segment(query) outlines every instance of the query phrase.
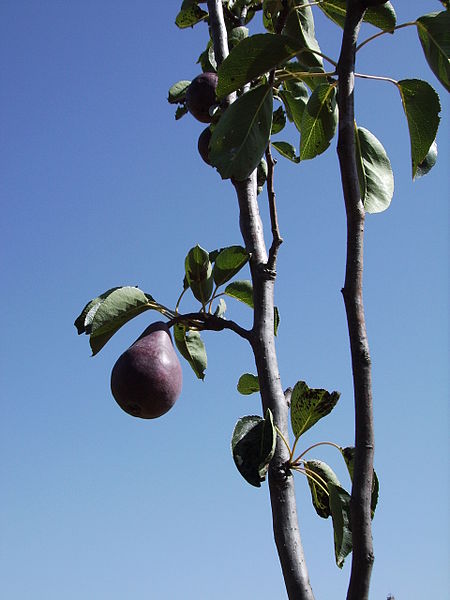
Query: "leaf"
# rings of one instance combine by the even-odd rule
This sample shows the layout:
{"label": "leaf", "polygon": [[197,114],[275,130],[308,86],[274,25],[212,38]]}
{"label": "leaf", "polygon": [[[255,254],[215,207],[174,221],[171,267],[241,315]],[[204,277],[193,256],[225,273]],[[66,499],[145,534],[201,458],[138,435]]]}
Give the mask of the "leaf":
{"label": "leaf", "polygon": [[301,127],[300,154],[300,160],[311,159],[325,151],[328,147],[335,133],[337,124],[336,90],[334,85],[324,83],[317,86],[312,93],[307,103],[303,113]]}
{"label": "leaf", "polygon": [[74,325],[77,329],[78,335],[83,333],[90,334],[91,330],[91,325],[93,317],[96,311],[99,307],[102,302],[114,291],[121,288],[119,287],[115,287],[108,290],[104,293],[88,302],[85,306],[80,314],[75,321]]}
{"label": "leaf", "polygon": [[276,20],[280,11],[283,7],[282,0],[263,0],[263,22],[264,26],[269,33],[274,33],[276,25]]}
{"label": "leaf", "polygon": [[397,86],[401,96],[404,111],[407,118],[411,147],[412,169],[412,177],[415,177],[419,164],[423,162],[430,148],[436,137],[440,119],[439,114],[441,108],[439,98],[434,89],[425,81],[414,79],[397,81]]}
{"label": "leaf", "polygon": [[229,32],[228,37],[228,41],[230,49],[234,47],[242,41],[242,40],[247,38],[249,34],[248,28],[243,26],[239,26],[234,28]]}
{"label": "leaf", "polygon": [[329,487],[330,483],[336,485],[341,485],[334,471],[325,462],[318,460],[304,461],[304,466],[307,477],[312,499],[313,506],[319,516],[326,519],[331,515],[331,511],[329,499]]}
{"label": "leaf", "polygon": [[138,315],[150,309],[158,310],[164,314],[164,310],[150,295],[146,294],[136,287],[126,286],[117,289],[109,294],[100,305],[96,311],[91,324],[90,345],[94,355],[98,353],[114,334],[127,322]]}
{"label": "leaf", "polygon": [[188,252],[185,261],[185,272],[187,281],[196,299],[204,305],[211,297],[213,289],[212,264],[209,258],[209,253],[198,245]]}
{"label": "leaf", "polygon": [[176,323],[174,326],[174,337],[176,345],[180,353],[188,362],[196,375],[199,379],[204,380],[205,375],[204,373],[207,367],[207,358],[205,346],[198,331],[190,330],[186,328],[186,326],[180,323]]}
{"label": "leaf", "polygon": [[181,29],[194,26],[194,25],[203,20],[208,16],[208,13],[202,10],[198,5],[195,0],[184,0],[181,7],[180,11],[177,16],[175,22],[177,26]]}
{"label": "leaf", "polygon": [[187,80],[181,80],[173,85],[169,90],[168,95],[168,103],[175,104],[184,101],[187,89],[191,82]]}
{"label": "leaf", "polygon": [[286,116],[282,106],[281,106],[273,112],[272,124],[271,131],[271,135],[275,135],[284,129],[286,122]]}
{"label": "leaf", "polygon": [[[305,6],[291,11],[287,19],[285,26],[282,33],[299,41],[303,47],[303,51],[297,55],[297,59],[300,64],[309,67],[318,67],[323,71],[323,62],[322,57],[314,52],[320,52],[320,48],[315,36],[314,20],[312,10],[310,6]],[[312,52],[306,50],[312,50]]]}
{"label": "leaf", "polygon": [[[353,481],[354,462],[355,448],[353,447],[347,447],[343,448],[340,448],[341,453],[345,461],[350,477],[351,481]],[[375,511],[377,505],[379,492],[379,481],[376,473],[374,469],[373,474],[372,490],[371,505],[371,515],[373,519]]]}
{"label": "leaf", "polygon": [[318,421],[325,416],[329,414],[336,404],[341,394],[335,391],[331,393],[323,389],[317,389],[309,388],[304,381],[298,381],[295,385],[291,397],[291,423],[294,434],[297,439],[309,429]]}
{"label": "leaf", "polygon": [[221,250],[216,257],[214,262],[213,273],[214,282],[219,286],[230,280],[235,274],[239,272],[244,265],[248,262],[249,257],[247,251],[242,246],[231,246]]}
{"label": "leaf", "polygon": [[215,310],[214,315],[217,317],[222,318],[226,311],[226,304],[222,297],[220,298],[217,306]]}
{"label": "leaf", "polygon": [[[232,178],[238,181],[246,179],[257,166],[268,145],[272,122],[272,91],[270,85],[261,85],[247,92],[241,96],[226,109],[215,128],[211,137],[209,158],[212,165],[216,167],[223,179]],[[241,47],[246,41],[245,39],[237,48]]]}
{"label": "leaf", "polygon": [[329,498],[331,513],[333,524],[334,537],[335,557],[336,563],[339,568],[342,568],[346,557],[352,550],[352,540],[350,510],[350,496],[347,491],[341,487],[330,482],[328,485],[330,495]]}
{"label": "leaf", "polygon": [[384,148],[377,138],[369,130],[359,127],[355,127],[355,148],[359,182],[361,197],[366,212],[371,213],[377,213],[386,210],[389,206],[393,195],[394,187],[394,177],[389,159]]}
{"label": "leaf", "polygon": [[[364,16],[364,21],[373,25],[382,30],[388,31],[394,28],[396,24],[396,14],[391,2],[386,2],[385,4],[367,9]],[[344,26],[346,11],[346,0],[325,0],[319,4],[319,6],[325,15],[341,27]]]}
{"label": "leaf", "polygon": [[425,175],[432,169],[435,164],[437,160],[438,150],[436,141],[434,141],[429,150],[424,160],[418,165],[415,177],[416,179]]}
{"label": "leaf", "polygon": [[185,104],[178,106],[175,112],[175,120],[177,120],[181,119],[184,115],[188,113],[188,110]]}
{"label": "leaf", "polygon": [[298,131],[301,132],[301,127],[303,115],[308,99],[307,94],[302,97],[294,97],[293,93],[288,90],[281,90],[279,93],[283,101],[285,107],[286,113],[290,121],[293,121]]}
{"label": "leaf", "polygon": [[264,419],[258,416],[247,416],[239,419],[234,429],[231,442],[233,458],[237,468],[247,482],[256,487],[260,487],[261,483],[265,479],[269,464],[274,454],[276,443],[276,433],[271,412],[268,408]]}
{"label": "leaf", "polygon": [[243,280],[241,281],[236,281],[229,284],[225,289],[224,293],[229,296],[234,298],[254,309],[253,296],[253,289],[251,281],[247,280]]}
{"label": "leaf", "polygon": [[254,393],[259,392],[260,388],[259,384],[259,380],[257,376],[249,373],[246,373],[240,376],[237,386],[237,391],[243,395],[249,395]]}
{"label": "leaf", "polygon": [[219,81],[216,91],[218,98],[222,98],[239,89],[247,83],[256,79],[295,56],[302,50],[302,44],[296,40],[280,34],[256,34],[245,39],[236,46],[222,63],[218,70]]}
{"label": "leaf", "polygon": [[290,160],[295,163],[300,163],[300,157],[296,155],[295,148],[290,143],[282,141],[278,141],[276,142],[271,142],[271,145],[284,157]]}
{"label": "leaf", "polygon": [[450,10],[428,14],[418,18],[416,21],[418,35],[427,61],[431,69],[447,91],[450,91]]}

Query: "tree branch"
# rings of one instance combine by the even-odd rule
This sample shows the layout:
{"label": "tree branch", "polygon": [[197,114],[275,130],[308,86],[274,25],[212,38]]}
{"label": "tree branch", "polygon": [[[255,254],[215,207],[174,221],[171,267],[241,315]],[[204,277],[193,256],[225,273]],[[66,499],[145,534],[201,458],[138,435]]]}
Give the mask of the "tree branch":
{"label": "tree branch", "polygon": [[[274,422],[286,439],[288,435],[288,404],[285,398],[281,384],[275,347],[274,328],[274,284],[275,274],[267,265],[267,253],[257,199],[256,169],[245,181],[232,181],[237,194],[240,212],[240,227],[246,248],[250,255],[250,267],[253,284],[254,306],[254,320],[250,340],[254,354],[259,379],[263,410],[270,408],[274,417]],[[289,600],[314,600],[309,581],[298,525],[293,476],[285,469],[290,454],[279,437],[274,456],[269,467],[269,484],[273,521],[274,534]],[[216,50],[216,45],[226,36],[226,32],[220,0],[208,0],[208,5],[212,38],[217,59],[222,50]]]}
{"label": "tree branch", "polygon": [[212,314],[201,312],[195,312],[193,313],[179,314],[171,319],[167,324],[170,327],[177,323],[183,323],[201,330],[222,331],[226,329],[230,330],[236,333],[241,337],[249,341],[251,336],[251,332],[243,328],[234,321],[222,318]]}
{"label": "tree branch", "polygon": [[368,600],[371,573],[374,559],[371,529],[371,501],[373,470],[374,441],[371,372],[371,363],[365,321],[363,301],[363,250],[365,211],[361,200],[355,153],[354,88],[355,56],[356,41],[365,10],[362,2],[358,0],[347,0],[347,10],[340,57],[337,70],[339,81],[338,93],[339,121],[338,153],[347,220],[347,252],[345,282],[342,291],[346,310],[350,342],[354,389],[355,415],[355,458],[351,502],[351,519],[353,544],[352,567],[347,600]]}

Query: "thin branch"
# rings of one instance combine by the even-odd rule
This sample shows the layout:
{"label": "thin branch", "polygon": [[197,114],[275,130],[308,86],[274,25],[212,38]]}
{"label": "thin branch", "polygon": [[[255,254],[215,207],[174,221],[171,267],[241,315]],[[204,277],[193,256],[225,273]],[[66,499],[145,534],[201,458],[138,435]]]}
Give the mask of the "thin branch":
{"label": "thin branch", "polygon": [[[232,181],[238,198],[240,214],[240,227],[246,248],[251,257],[250,268],[253,285],[254,309],[254,320],[250,338],[256,364],[264,413],[269,407],[274,417],[275,424],[287,440],[288,434],[288,406],[281,385],[274,339],[274,274],[267,269],[267,253],[257,199],[256,169],[245,181]],[[286,468],[289,452],[282,441],[277,441],[274,457],[269,466],[269,485],[273,522],[273,530],[289,600],[315,600],[310,586],[298,525],[297,511],[293,478]],[[220,0],[207,0],[210,14],[211,35],[215,45],[227,35]]]}
{"label": "thin branch", "polygon": [[278,220],[276,202],[276,197],[274,189],[273,180],[274,167],[276,163],[272,156],[269,143],[265,153],[268,168],[267,181],[267,190],[270,214],[271,228],[273,240],[269,252],[267,267],[271,271],[276,272],[276,261],[279,248],[282,244],[283,240],[280,234]]}
{"label": "thin branch", "polygon": [[168,326],[171,327],[177,323],[183,323],[191,327],[201,330],[221,331],[227,329],[236,333],[241,337],[249,341],[251,334],[252,333],[231,320],[225,319],[209,313],[203,312],[197,312],[195,313],[179,314],[175,316],[168,322]]}
{"label": "thin branch", "polygon": [[355,457],[351,501],[351,523],[353,547],[351,575],[346,600],[368,600],[371,574],[374,559],[371,529],[371,500],[373,471],[374,437],[371,373],[371,363],[365,321],[363,301],[363,250],[365,211],[361,199],[355,153],[354,118],[354,90],[356,41],[365,10],[360,0],[347,0],[347,10],[338,69],[339,85],[338,96],[339,120],[338,153],[347,220],[347,251],[345,281],[342,291],[346,310],[350,343],[353,377],[355,412]]}

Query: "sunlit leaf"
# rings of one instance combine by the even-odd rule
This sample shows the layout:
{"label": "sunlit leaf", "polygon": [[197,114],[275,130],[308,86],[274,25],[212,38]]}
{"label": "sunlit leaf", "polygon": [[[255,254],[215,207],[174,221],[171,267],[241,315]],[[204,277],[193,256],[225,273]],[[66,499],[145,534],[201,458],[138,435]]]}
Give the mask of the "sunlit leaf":
{"label": "sunlit leaf", "polygon": [[185,271],[186,279],[196,299],[204,305],[211,297],[214,283],[212,273],[212,264],[209,258],[209,253],[198,245],[188,252],[185,261]]}
{"label": "sunlit leaf", "polygon": [[300,157],[296,153],[294,146],[287,142],[281,141],[277,141],[275,142],[271,142],[271,146],[272,146],[284,157],[290,160],[295,163],[300,163]]}
{"label": "sunlit leaf", "polygon": [[213,270],[213,278],[217,286],[221,285],[230,280],[234,275],[238,273],[241,269],[248,261],[248,254],[244,247],[238,246],[231,246],[221,250],[218,254],[215,259]]}
{"label": "sunlit leaf", "polygon": [[311,460],[304,463],[304,469],[308,479],[308,484],[310,489],[313,506],[319,516],[323,518],[327,518],[331,515],[331,511],[329,499],[329,484],[341,485],[334,471],[325,462],[318,460]]}
{"label": "sunlit leaf", "polygon": [[247,280],[243,280],[241,281],[235,281],[229,284],[225,289],[224,293],[229,296],[234,298],[254,309],[253,294],[253,289],[251,281]]}
{"label": "sunlit leaf", "polygon": [[302,97],[294,97],[293,93],[288,90],[281,90],[279,93],[283,101],[288,119],[294,123],[298,131],[301,132],[301,127],[303,115],[308,99],[307,93]]}
{"label": "sunlit leaf", "polygon": [[[366,10],[364,17],[364,21],[371,24],[380,29],[388,31],[394,28],[396,24],[396,14],[391,2],[387,2],[379,6],[373,7]],[[344,26],[346,11],[346,0],[325,0],[318,5],[325,14],[325,15],[341,27]]]}
{"label": "sunlit leaf", "polygon": [[318,67],[323,69],[323,61],[321,56],[315,52],[320,52],[320,48],[315,36],[315,31],[313,13],[310,6],[304,6],[290,11],[282,33],[299,41],[303,47],[303,51],[296,56],[299,63],[308,67]]}
{"label": "sunlit leaf", "polygon": [[240,376],[237,386],[237,390],[244,395],[249,395],[254,393],[259,392],[260,388],[259,384],[259,380],[257,376],[249,373],[246,373]]}
{"label": "sunlit leaf", "polygon": [[185,325],[178,323],[174,325],[174,339],[177,347],[181,355],[187,360],[197,377],[203,380],[205,376],[204,373],[207,367],[207,358],[205,346],[198,331],[188,330]]}
{"label": "sunlit leaf", "polygon": [[[210,144],[209,159],[212,165],[216,167],[223,179],[232,178],[236,180],[245,180],[257,166],[268,145],[272,122],[272,112],[273,108],[272,91],[270,85],[261,85],[247,92],[241,96],[227,108],[214,129]],[[241,47],[245,40],[237,48]]]}
{"label": "sunlit leaf", "polygon": [[301,128],[300,155],[301,160],[311,159],[322,153],[328,148],[336,130],[337,122],[336,91],[335,86],[323,83],[317,86],[311,95],[307,103],[302,116]]}
{"label": "sunlit leaf", "polygon": [[404,111],[407,118],[411,145],[412,173],[413,178],[415,177],[418,167],[426,157],[436,137],[440,119],[439,114],[441,108],[439,98],[434,89],[425,81],[415,79],[399,80],[397,84],[401,97]]}
{"label": "sunlit leaf", "polygon": [[341,394],[335,391],[331,393],[324,389],[317,389],[309,388],[307,384],[303,381],[298,381],[294,386],[291,397],[291,422],[294,435],[298,438],[314,425],[318,421],[325,416],[329,414],[336,404]]}
{"label": "sunlit leaf", "polygon": [[169,90],[168,95],[168,103],[174,104],[183,101],[185,98],[186,92],[191,82],[187,80],[181,80],[173,85]]}
{"label": "sunlit leaf", "polygon": [[416,22],[419,38],[428,63],[433,72],[445,88],[450,92],[450,9],[445,11],[433,13],[419,17]]}
{"label": "sunlit leaf", "polygon": [[286,122],[286,116],[282,106],[281,106],[273,112],[273,115],[271,131],[271,135],[274,135],[282,131],[285,126]]}
{"label": "sunlit leaf", "polygon": [[236,46],[222,63],[218,70],[219,79],[216,92],[218,97],[222,98],[242,87],[247,83],[261,76],[295,56],[302,48],[302,44],[298,41],[283,35],[275,34],[256,34],[245,39]]}
{"label": "sunlit leaf", "polygon": [[117,289],[108,295],[100,305],[96,311],[91,324],[90,345],[94,355],[98,353],[114,334],[127,322],[145,311],[153,309],[164,313],[164,310],[150,295],[146,294],[136,287],[126,286]]}
{"label": "sunlit leaf", "polygon": [[369,130],[359,127],[355,128],[355,148],[361,197],[366,212],[371,213],[376,213],[384,211],[389,207],[394,191],[394,177],[389,159],[384,148],[377,138]]}
{"label": "sunlit leaf", "polygon": [[203,20],[208,16],[208,13],[201,9],[197,4],[196,0],[184,0],[175,21],[176,25],[181,29],[194,26],[194,25]]}
{"label": "sunlit leaf", "polygon": [[[340,449],[348,470],[351,479],[353,482],[354,461],[355,451],[355,447],[346,447]],[[371,515],[373,519],[378,500],[379,490],[379,481],[376,473],[374,469],[373,474],[372,490],[371,503]]]}
{"label": "sunlit leaf", "polygon": [[90,334],[91,330],[91,324],[96,311],[97,311],[102,302],[114,291],[121,288],[115,287],[108,290],[104,293],[88,302],[85,306],[80,314],[75,321],[74,325],[77,329],[79,335],[83,333]]}
{"label": "sunlit leaf", "polygon": [[347,491],[341,487],[330,482],[328,486],[330,496],[329,497],[330,507],[333,524],[335,555],[336,565],[342,569],[346,556],[352,551],[352,539],[350,509],[350,496]]}

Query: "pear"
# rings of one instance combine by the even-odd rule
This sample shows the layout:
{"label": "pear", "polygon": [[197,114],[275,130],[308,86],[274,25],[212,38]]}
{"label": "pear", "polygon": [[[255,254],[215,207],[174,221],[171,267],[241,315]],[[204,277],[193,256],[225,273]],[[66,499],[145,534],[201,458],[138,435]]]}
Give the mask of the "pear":
{"label": "pear", "polygon": [[182,369],[178,358],[173,346],[172,339],[166,323],[162,322],[157,322],[149,326],[135,342],[119,357],[112,370],[111,377],[111,391],[116,401],[123,410],[133,416],[148,419],[160,417],[172,408],[180,394],[182,386]]}
{"label": "pear", "polygon": [[186,92],[186,105],[189,112],[199,121],[205,123],[211,122],[213,118],[210,112],[211,108],[218,103],[215,92],[217,87],[218,77],[216,73],[212,72],[206,72],[199,75],[193,79]]}

